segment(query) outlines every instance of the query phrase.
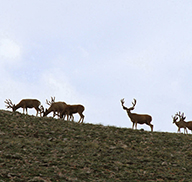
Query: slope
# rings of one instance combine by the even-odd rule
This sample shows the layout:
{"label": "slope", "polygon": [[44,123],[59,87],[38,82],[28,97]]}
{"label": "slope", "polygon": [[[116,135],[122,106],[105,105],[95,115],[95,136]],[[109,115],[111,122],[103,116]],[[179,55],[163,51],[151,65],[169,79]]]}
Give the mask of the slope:
{"label": "slope", "polygon": [[46,182],[53,181],[128,181],[191,181],[192,161],[190,160],[192,156],[192,136],[183,134],[154,132],[153,133],[140,130],[133,130],[131,129],[89,124],[80,124],[73,122],[69,122],[58,119],[54,119],[49,117],[42,118],[21,114],[17,112],[13,113],[8,111],[0,110],[0,181],[42,181]]}

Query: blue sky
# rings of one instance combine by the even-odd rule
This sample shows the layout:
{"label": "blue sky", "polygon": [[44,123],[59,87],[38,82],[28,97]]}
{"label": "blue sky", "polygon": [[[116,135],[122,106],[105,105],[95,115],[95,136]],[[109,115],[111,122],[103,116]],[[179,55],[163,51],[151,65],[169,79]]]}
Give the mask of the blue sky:
{"label": "blue sky", "polygon": [[[9,97],[15,104],[24,98],[38,98],[46,108],[45,100],[55,95],[57,101],[61,100],[71,104],[81,103],[86,107],[85,114],[85,122],[131,128],[132,124],[127,115],[120,105],[120,99],[125,98],[125,106],[130,107],[134,97],[138,100],[134,112],[139,113],[147,113],[153,116],[154,131],[177,132],[177,127],[172,122],[171,116],[180,111],[185,112],[188,120],[192,119],[192,94],[191,71],[192,61],[192,2],[188,1],[142,0],[84,0],[80,1],[74,0],[50,0],[44,1],[34,0],[28,1],[20,0],[16,1],[8,0],[1,2],[0,11],[0,81],[1,85],[0,96],[0,108],[5,110],[4,100]],[[140,125],[137,127],[151,130],[148,126]],[[30,110],[29,114],[35,114],[34,110]],[[80,116],[75,116],[76,121]]]}

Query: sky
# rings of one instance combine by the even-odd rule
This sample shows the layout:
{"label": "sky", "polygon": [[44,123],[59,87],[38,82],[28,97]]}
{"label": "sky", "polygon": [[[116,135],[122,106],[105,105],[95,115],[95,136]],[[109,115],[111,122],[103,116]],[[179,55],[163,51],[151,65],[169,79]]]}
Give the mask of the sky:
{"label": "sky", "polygon": [[[125,98],[125,106],[131,107],[133,99],[138,100],[133,113],[150,114],[153,119],[154,131],[165,132],[177,132],[177,128],[172,122],[171,116],[179,111],[184,112],[188,120],[192,120],[192,83],[191,79],[192,61],[192,1],[184,0],[171,1],[163,0],[50,0],[28,0],[1,0],[0,11],[0,109],[6,109],[4,101],[10,98],[15,105],[23,98],[34,98],[39,99],[44,107],[48,107],[45,100],[55,96],[56,101],[63,101],[69,104],[81,104],[85,106],[85,123],[99,124],[119,127],[132,128],[132,123],[128,117],[126,111],[122,109],[120,99]],[[150,132],[150,127],[146,125],[138,125],[138,129],[144,129]],[[37,111],[30,109],[28,114],[35,115]],[[76,113],[74,120],[78,121],[79,117]],[[17,111],[22,112],[22,108]]]}

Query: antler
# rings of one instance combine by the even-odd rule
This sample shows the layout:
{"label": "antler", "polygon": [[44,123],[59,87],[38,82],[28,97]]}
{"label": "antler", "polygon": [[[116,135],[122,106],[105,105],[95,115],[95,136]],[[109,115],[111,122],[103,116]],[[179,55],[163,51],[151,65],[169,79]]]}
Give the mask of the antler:
{"label": "antler", "polygon": [[175,118],[179,119],[178,118],[177,115],[173,116],[174,115],[170,116],[174,119],[177,119]]}
{"label": "antler", "polygon": [[51,97],[51,102],[54,103],[55,101],[55,97]]}
{"label": "antler", "polygon": [[185,117],[183,112],[181,116],[181,117],[183,121],[186,119],[186,115]]}
{"label": "antler", "polygon": [[124,102],[125,103],[124,98],[120,100],[123,106]]}
{"label": "antler", "polygon": [[6,105],[7,103],[6,107],[9,108],[13,108],[13,104],[14,105],[10,99],[7,99],[3,102],[5,102]]}
{"label": "antler", "polygon": [[55,97],[51,97],[51,101],[48,101],[46,98],[46,103],[51,106],[55,101]]}
{"label": "antler", "polygon": [[128,109],[133,110],[134,110],[136,103],[136,99],[134,99],[132,103],[133,106]]}
{"label": "antler", "polygon": [[178,116],[176,112],[175,116],[172,116],[173,120],[173,123],[176,123],[178,119]]}
{"label": "antler", "polygon": [[51,101],[48,101],[46,98],[46,103],[49,105],[51,105]]}
{"label": "antler", "polygon": [[132,103],[134,109],[135,106],[137,101],[136,100],[135,98],[133,102]]}
{"label": "antler", "polygon": [[175,114],[175,115],[181,117],[181,112],[180,111]]}
{"label": "antler", "polygon": [[186,115],[185,117],[183,112],[182,115],[180,111],[177,113],[176,114],[177,117],[178,115],[181,121],[182,118],[183,122],[186,118]]}
{"label": "antler", "polygon": [[[133,110],[134,110],[134,108],[136,104],[137,101],[136,100],[135,98],[132,103],[133,106],[129,108],[126,109]],[[125,103],[124,98],[120,100],[122,104],[122,105],[125,109],[124,103]]]}

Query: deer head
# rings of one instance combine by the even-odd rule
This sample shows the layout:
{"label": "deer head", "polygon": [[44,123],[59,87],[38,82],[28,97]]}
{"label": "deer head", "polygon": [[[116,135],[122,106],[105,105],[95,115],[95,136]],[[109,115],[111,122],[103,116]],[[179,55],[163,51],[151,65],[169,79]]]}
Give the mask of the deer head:
{"label": "deer head", "polygon": [[40,115],[43,114],[44,114],[44,108],[42,104],[40,107]]}
{"label": "deer head", "polygon": [[14,105],[10,99],[7,99],[4,101],[6,105],[5,105],[7,109],[10,108],[14,111],[16,110],[15,105],[15,103]]}

